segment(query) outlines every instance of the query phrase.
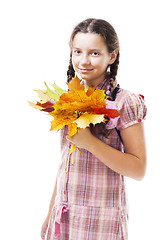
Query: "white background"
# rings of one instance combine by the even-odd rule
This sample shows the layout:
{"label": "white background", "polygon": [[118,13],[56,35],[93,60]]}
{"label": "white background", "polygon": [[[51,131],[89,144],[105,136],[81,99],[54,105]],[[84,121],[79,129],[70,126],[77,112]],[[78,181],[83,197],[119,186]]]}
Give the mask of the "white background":
{"label": "white background", "polygon": [[22,240],[40,240],[41,226],[47,214],[49,204],[53,189],[60,156],[59,151],[59,133],[49,132],[51,119],[45,114],[35,110],[28,106],[27,101],[34,101],[37,97],[33,89],[44,89],[44,80],[49,84],[55,82],[66,89],[66,74],[69,58],[69,37],[74,26],[82,20],[91,17],[102,18],[110,22],[116,30],[119,36],[121,48],[121,58],[118,76],[118,81],[122,87],[136,93],[142,93],[145,97],[148,108],[148,113],[145,125],[148,160],[146,177],[140,182],[127,178],[127,184],[130,210],[129,233],[129,240],[160,239],[159,227],[160,201],[159,187],[160,175],[159,169],[160,165],[159,148],[159,101],[160,90],[159,77],[159,57],[160,53],[159,46],[160,39],[159,28],[159,1],[128,0],[114,1],[103,0],[95,1],[84,0],[78,1],[21,0],[1,0],[0,5],[0,107],[1,111],[0,122],[0,227],[0,239],[7,240],[11,239]]}

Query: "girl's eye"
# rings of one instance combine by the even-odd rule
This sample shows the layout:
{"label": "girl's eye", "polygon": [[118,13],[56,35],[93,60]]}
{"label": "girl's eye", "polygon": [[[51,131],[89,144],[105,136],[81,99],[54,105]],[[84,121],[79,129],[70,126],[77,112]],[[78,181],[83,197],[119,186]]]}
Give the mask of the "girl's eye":
{"label": "girl's eye", "polygon": [[98,56],[100,54],[96,52],[93,52],[92,55],[94,56]]}
{"label": "girl's eye", "polygon": [[80,51],[78,50],[73,51],[75,52],[75,54],[79,55],[80,53]]}

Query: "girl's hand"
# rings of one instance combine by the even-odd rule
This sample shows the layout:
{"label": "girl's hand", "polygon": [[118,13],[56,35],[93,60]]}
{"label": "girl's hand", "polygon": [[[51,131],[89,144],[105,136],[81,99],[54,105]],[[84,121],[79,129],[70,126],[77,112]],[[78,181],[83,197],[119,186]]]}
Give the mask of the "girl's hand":
{"label": "girl's hand", "polygon": [[87,151],[89,144],[93,143],[92,142],[92,138],[94,138],[94,137],[90,131],[90,130],[88,127],[84,129],[78,129],[78,131],[75,135],[68,139],[67,137],[67,139],[78,147],[81,148],[86,149]]}
{"label": "girl's hand", "polygon": [[49,221],[47,217],[42,226],[41,232],[41,236],[42,240],[46,239],[45,238],[46,233]]}

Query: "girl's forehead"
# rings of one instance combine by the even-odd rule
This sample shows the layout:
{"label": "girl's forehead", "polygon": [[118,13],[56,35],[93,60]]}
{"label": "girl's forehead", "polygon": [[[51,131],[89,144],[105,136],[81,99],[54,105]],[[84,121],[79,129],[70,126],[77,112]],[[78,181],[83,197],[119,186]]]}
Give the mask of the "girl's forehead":
{"label": "girl's forehead", "polygon": [[102,36],[99,35],[95,33],[77,33],[74,38],[72,43],[72,47],[75,48],[81,48],[83,47],[88,48],[86,47],[93,49],[99,49],[103,48],[101,49],[107,48],[107,46]]}

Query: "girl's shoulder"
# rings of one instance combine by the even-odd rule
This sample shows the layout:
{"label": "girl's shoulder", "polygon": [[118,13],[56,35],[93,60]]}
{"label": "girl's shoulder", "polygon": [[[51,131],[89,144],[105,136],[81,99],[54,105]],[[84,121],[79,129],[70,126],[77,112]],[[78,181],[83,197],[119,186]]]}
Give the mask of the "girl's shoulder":
{"label": "girl's shoulder", "polygon": [[138,98],[137,97],[139,98],[139,96],[143,96],[142,95],[134,93],[128,90],[121,88],[119,88],[119,89],[116,96],[116,101],[120,101],[121,100],[122,101],[126,98],[130,98],[134,97]]}
{"label": "girl's shoulder", "polygon": [[140,94],[138,94],[131,92],[130,91],[125,89],[119,88],[118,93],[117,91],[116,100],[115,98],[116,103],[118,106],[120,108],[125,105],[126,105],[126,108],[129,104],[134,105],[138,105],[139,107],[140,103],[143,103],[145,106],[145,103],[144,96]]}
{"label": "girl's shoulder", "polygon": [[120,113],[120,117],[118,123],[117,122],[117,127],[120,131],[121,130],[136,123],[140,123],[141,122],[145,119],[147,111],[147,109],[143,95],[139,94],[136,94],[127,90],[120,88],[117,93],[115,101],[117,105],[118,109]]}

